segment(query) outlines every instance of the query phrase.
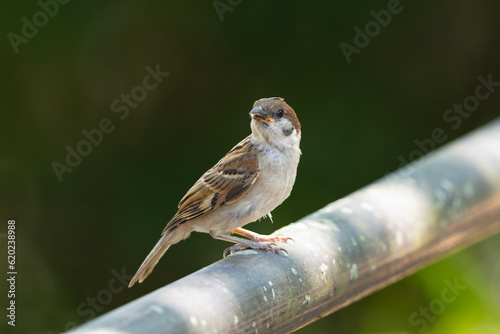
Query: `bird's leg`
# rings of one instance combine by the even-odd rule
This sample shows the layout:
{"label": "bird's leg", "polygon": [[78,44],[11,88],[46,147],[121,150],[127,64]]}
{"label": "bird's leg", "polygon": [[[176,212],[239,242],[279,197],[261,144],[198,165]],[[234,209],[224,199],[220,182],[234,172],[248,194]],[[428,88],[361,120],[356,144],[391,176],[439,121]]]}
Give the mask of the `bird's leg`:
{"label": "bird's leg", "polygon": [[241,228],[238,228],[232,231],[232,232],[246,237],[250,239],[255,242],[265,242],[269,241],[280,242],[288,242],[288,240],[290,240],[294,241],[294,239],[290,237],[287,237],[282,234],[272,235],[267,236],[265,235],[261,235],[245,229]]}
{"label": "bird's leg", "polygon": [[266,242],[264,241],[254,241],[242,238],[235,236],[223,234],[215,234],[210,232],[211,236],[216,239],[221,240],[227,241],[235,243],[235,245],[227,248],[224,250],[223,257],[225,257],[228,252],[231,254],[237,251],[247,249],[259,249],[271,251],[275,253],[283,252],[287,255],[288,253],[285,249],[277,247],[277,246],[274,240]]}

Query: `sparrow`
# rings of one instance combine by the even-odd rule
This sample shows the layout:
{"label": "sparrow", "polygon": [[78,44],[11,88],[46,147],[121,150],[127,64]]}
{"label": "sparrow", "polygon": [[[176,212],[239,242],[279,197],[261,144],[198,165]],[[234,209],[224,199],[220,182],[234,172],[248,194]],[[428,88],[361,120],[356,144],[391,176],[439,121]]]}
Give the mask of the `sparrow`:
{"label": "sparrow", "polygon": [[[199,178],[178,204],[178,210],[163,231],[160,239],[146,258],[130,282],[129,287],[144,281],[169,247],[188,237],[192,231],[208,233],[215,239],[228,241],[236,244],[224,251],[223,256],[244,249],[259,249],[271,251],[276,253],[285,252],[282,248],[277,247],[277,242],[286,242],[293,239],[280,235],[261,235],[242,228],[243,226],[266,216],[271,217],[271,211],[281,204],[290,194],[295,181],[300,155],[301,125],[294,110],[280,97],[257,99],[250,112],[251,122],[251,134],[236,145],[214,166]],[[247,238],[237,237],[233,233]]]}

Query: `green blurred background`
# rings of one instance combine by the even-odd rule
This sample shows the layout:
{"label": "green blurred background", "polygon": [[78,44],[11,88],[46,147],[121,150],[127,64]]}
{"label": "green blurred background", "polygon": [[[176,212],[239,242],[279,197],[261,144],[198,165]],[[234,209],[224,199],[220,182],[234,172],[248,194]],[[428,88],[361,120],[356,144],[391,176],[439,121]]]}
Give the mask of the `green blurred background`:
{"label": "green blurred background", "polygon": [[[265,219],[249,228],[267,234],[350,193],[392,171],[417,148],[414,141],[430,138],[433,129],[444,128],[448,142],[499,116],[500,91],[484,101],[455,130],[442,118],[446,110],[474,93],[480,75],[500,80],[499,2],[491,0],[401,1],[399,13],[348,63],[339,46],[342,41],[353,45],[356,26],[361,28],[374,19],[369,11],[386,9],[389,1],[218,1],[230,8],[219,16],[212,1],[89,1],[61,3],[57,12],[38,28],[37,35],[16,46],[18,53],[9,41],[9,32],[22,36],[23,16],[31,22],[42,7],[37,1],[2,2],[0,25],[4,37],[1,45],[0,140],[0,249],[6,254],[6,219],[17,221],[17,333],[57,333],[82,323],[219,260],[228,244],[199,233],[171,248],[145,283],[126,290],[118,284],[110,295],[108,285],[116,271],[132,275],[157,240],[162,229],[175,212],[177,203],[190,186],[236,143],[250,133],[248,112],[256,98],[282,96],[295,109],[303,125],[302,158],[292,196],[273,212],[274,224]],[[299,333],[419,333],[424,327],[410,323],[410,316],[440,297],[446,281],[457,279],[468,288],[439,314],[426,322],[425,333],[500,333],[500,238],[496,236],[455,254],[399,282],[300,330]],[[82,131],[97,128],[103,118],[109,118],[115,127],[60,183],[51,164],[65,161],[67,144],[74,149],[84,137]],[[113,101],[142,83],[148,65],[154,69],[158,63],[162,71],[171,73],[122,120],[110,109]],[[6,279],[0,282],[1,308],[6,310]],[[9,331],[3,311],[0,332]],[[6,255],[1,256],[1,268],[6,268]]]}

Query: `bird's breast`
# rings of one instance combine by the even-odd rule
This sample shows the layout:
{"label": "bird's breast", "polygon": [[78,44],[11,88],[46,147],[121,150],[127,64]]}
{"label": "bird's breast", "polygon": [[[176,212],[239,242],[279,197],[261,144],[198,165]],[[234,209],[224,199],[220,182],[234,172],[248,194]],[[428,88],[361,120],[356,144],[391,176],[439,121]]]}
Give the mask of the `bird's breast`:
{"label": "bird's breast", "polygon": [[259,218],[267,214],[283,202],[290,194],[294,184],[296,176],[297,168],[300,156],[300,152],[292,151],[268,150],[261,153],[259,157],[259,166],[260,174],[252,190],[251,197],[253,195],[260,211],[256,214],[260,214]]}
{"label": "bird's breast", "polygon": [[[217,233],[224,233],[235,229],[257,220],[265,216],[272,211],[284,201],[290,194],[295,181],[297,168],[300,156],[300,150],[296,150],[292,152],[274,151],[259,151],[259,175],[254,184],[247,194],[237,201],[233,203],[221,206],[205,217],[196,220],[193,224],[193,229],[200,232],[207,232],[209,229]],[[202,223],[209,220],[210,224]]]}

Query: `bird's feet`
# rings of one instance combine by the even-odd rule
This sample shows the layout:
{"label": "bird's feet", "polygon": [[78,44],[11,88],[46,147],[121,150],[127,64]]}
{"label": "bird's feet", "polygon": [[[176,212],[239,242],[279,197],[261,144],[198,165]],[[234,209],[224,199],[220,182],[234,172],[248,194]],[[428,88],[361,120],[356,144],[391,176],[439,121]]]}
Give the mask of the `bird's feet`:
{"label": "bird's feet", "polygon": [[238,228],[233,231],[233,233],[234,233],[244,236],[250,239],[254,242],[258,243],[263,242],[283,242],[287,243],[290,240],[295,241],[293,238],[284,236],[283,234],[268,235],[262,235],[242,228]]}
{"label": "bird's feet", "polygon": [[252,238],[252,241],[257,242],[268,242],[272,241],[277,242],[282,242],[286,243],[290,240],[295,241],[293,238],[282,235],[284,234],[268,235],[269,236],[263,235],[255,234],[255,237]]}
{"label": "bird's feet", "polygon": [[216,239],[223,240],[235,243],[236,244],[225,249],[223,255],[224,258],[228,253],[232,254],[235,252],[246,249],[259,249],[269,251],[280,254],[288,255],[288,252],[284,248],[278,247],[277,243],[282,242],[286,243],[290,240],[294,240],[293,238],[284,236],[283,234],[278,234],[266,236],[255,233],[241,228],[237,228],[231,232],[249,238],[250,240],[232,235],[210,233]]}
{"label": "bird's feet", "polygon": [[[259,249],[269,251],[279,254],[288,255],[288,252],[284,248],[278,247],[274,239],[270,239],[273,241],[261,241],[257,242],[248,240],[247,242],[242,243],[238,243],[232,246],[225,249],[223,255],[224,259],[226,257],[227,253],[232,254],[238,251],[249,249]],[[283,240],[275,240],[277,241],[281,241]],[[290,240],[291,238],[286,239]],[[284,240],[282,241],[287,242],[285,240]]]}

